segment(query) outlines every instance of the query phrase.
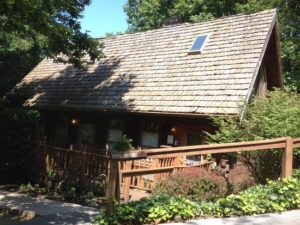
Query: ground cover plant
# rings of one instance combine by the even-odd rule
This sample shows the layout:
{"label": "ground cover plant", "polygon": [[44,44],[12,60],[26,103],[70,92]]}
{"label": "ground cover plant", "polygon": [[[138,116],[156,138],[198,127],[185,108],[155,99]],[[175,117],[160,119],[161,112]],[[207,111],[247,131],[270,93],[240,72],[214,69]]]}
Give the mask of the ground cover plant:
{"label": "ground cover plant", "polygon": [[66,202],[76,203],[79,204],[94,207],[98,207],[104,203],[105,199],[102,193],[90,191],[91,190],[83,190],[77,187],[67,184],[62,183],[58,186],[54,188],[50,188],[46,186],[38,184],[26,183],[28,184],[22,184],[14,191],[18,191],[20,193],[36,197],[37,196],[43,196],[49,199]]}
{"label": "ground cover plant", "polygon": [[146,198],[136,201],[122,204],[116,203],[115,209],[111,212],[106,211],[105,209],[101,210],[99,215],[96,220],[97,224],[105,225],[118,224],[136,225],[143,224],[155,224],[172,220],[175,221],[181,221],[196,217],[223,217],[249,215],[273,212],[279,212],[290,209],[300,208],[300,180],[293,177],[269,181],[264,185],[258,185],[250,188],[237,194],[233,194],[223,198],[221,198],[214,202],[206,201],[196,202],[181,197],[167,196],[157,196]]}

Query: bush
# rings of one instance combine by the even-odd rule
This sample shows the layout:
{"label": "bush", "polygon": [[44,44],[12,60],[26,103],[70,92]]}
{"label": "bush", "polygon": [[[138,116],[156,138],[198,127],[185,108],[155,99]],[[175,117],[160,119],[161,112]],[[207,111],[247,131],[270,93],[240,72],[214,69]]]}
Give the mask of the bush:
{"label": "bush", "polygon": [[104,225],[121,224],[128,225],[133,224],[137,225],[163,222],[171,220],[179,221],[189,219],[195,217],[222,217],[246,215],[274,212],[279,212],[290,209],[300,208],[300,180],[293,178],[286,178],[273,181],[268,181],[266,185],[259,185],[251,188],[238,194],[228,196],[220,199],[215,202],[195,202],[179,197],[157,196],[142,199],[139,201],[131,202],[123,204],[117,204],[115,210],[110,213],[105,210],[102,210],[96,220],[97,223]]}
{"label": "bush", "polygon": [[180,196],[194,201],[213,200],[217,198],[224,197],[228,192],[227,188],[227,184],[224,178],[212,172],[205,169],[199,168],[189,168],[177,173],[162,180],[158,182],[156,186],[153,191],[154,195],[166,194],[172,196]]}
{"label": "bush", "polygon": [[34,136],[35,128],[39,119],[39,113],[36,111],[10,108],[0,109],[0,144],[1,148],[0,155],[0,184],[7,183],[21,183],[28,182],[32,176],[31,160],[32,154],[32,149],[34,145]]}
{"label": "bush", "polygon": [[180,221],[189,219],[198,216],[199,208],[198,204],[187,199],[177,197],[159,196],[155,196],[150,198],[145,198],[141,200],[122,204],[117,203],[113,212],[110,213],[105,210],[101,210],[99,215],[96,220],[97,223],[103,225],[121,224],[132,225],[155,223],[156,224],[167,221],[172,220]]}
{"label": "bush", "polygon": [[[296,93],[284,92],[277,90],[268,93],[266,97],[255,98],[251,103],[247,105],[243,120],[239,122],[239,118],[229,117],[222,117],[214,118],[214,122],[219,129],[215,134],[208,134],[210,143],[222,143],[246,141],[250,141],[289,136],[292,137],[300,137],[300,96]],[[282,150],[270,150],[268,151],[256,151],[240,153],[234,155],[246,165],[257,182],[261,183],[265,183],[267,179],[275,179],[279,177],[280,173]],[[294,150],[294,166],[298,166],[300,163],[299,150]]]}

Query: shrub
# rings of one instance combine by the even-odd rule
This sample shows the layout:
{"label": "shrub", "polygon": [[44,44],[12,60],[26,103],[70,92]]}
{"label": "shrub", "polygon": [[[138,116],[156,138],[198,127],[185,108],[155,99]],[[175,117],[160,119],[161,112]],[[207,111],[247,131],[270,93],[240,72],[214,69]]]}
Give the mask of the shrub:
{"label": "shrub", "polygon": [[143,198],[142,200],[121,204],[117,203],[113,212],[110,213],[105,210],[101,210],[99,215],[96,220],[98,224],[105,225],[120,224],[133,225],[154,223],[157,224],[161,222],[165,222],[170,220],[174,220],[178,221],[185,220],[198,216],[199,208],[198,204],[187,199],[177,197],[159,196],[155,196],[150,198]]}
{"label": "shrub", "polygon": [[36,111],[19,109],[9,108],[4,109],[0,109],[0,144],[1,148],[0,153],[0,184],[7,183],[12,183],[17,184],[27,182],[32,178],[32,165],[31,161],[32,155],[32,149],[34,146],[34,134],[39,118],[39,113]]}
{"label": "shrub", "polygon": [[162,180],[158,182],[156,186],[153,191],[154,195],[166,194],[172,196],[180,196],[194,201],[211,200],[225,196],[227,193],[227,184],[224,178],[212,172],[205,169],[199,168],[189,168],[177,173]]}
{"label": "shrub", "polygon": [[241,191],[245,190],[255,185],[256,185],[255,180],[251,174],[248,168],[243,165],[243,164],[239,162],[238,161],[230,171],[228,179],[229,181],[229,193],[237,193]]}
{"label": "shrub", "polygon": [[142,199],[138,201],[121,204],[117,203],[114,211],[110,213],[103,209],[95,221],[99,224],[106,225],[119,224],[134,225],[159,223],[171,220],[179,221],[189,219],[195,217],[209,217],[207,216],[222,217],[248,215],[273,212],[279,212],[290,209],[300,208],[300,180],[293,178],[286,178],[273,181],[268,181],[266,185],[259,185],[251,188],[238,194],[230,195],[215,202],[195,202],[179,197],[157,196]]}
{"label": "shrub", "polygon": [[[215,134],[208,134],[210,143],[223,143],[245,141],[261,140],[271,138],[283,137],[287,136],[294,137],[300,137],[300,97],[298,93],[283,92],[279,90],[274,90],[276,91],[269,92],[266,97],[262,97],[255,99],[249,104],[248,104],[242,121],[239,121],[239,118],[229,117],[228,116],[224,117],[214,118],[214,122],[219,129]],[[268,151],[256,151],[238,154],[234,155],[248,167],[256,181],[260,183],[265,183],[267,179],[276,179],[280,174],[282,150],[272,150]],[[299,150],[294,150],[294,158],[295,166],[300,164]]]}

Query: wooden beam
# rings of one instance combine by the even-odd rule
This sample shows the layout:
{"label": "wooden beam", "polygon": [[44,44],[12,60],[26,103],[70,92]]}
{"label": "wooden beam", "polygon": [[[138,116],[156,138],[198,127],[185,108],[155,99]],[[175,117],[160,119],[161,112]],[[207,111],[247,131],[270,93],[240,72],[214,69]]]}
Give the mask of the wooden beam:
{"label": "wooden beam", "polygon": [[256,141],[242,142],[235,143],[219,144],[203,145],[191,146],[175,147],[160,149],[154,149],[144,150],[147,154],[148,157],[153,158],[163,158],[183,156],[188,156],[206,154],[217,154],[221,153],[240,152],[246,151],[259,150],[276,149],[285,147],[286,138],[279,138],[275,139],[272,139],[260,141]]}
{"label": "wooden beam", "polygon": [[108,200],[107,207],[108,211],[111,212],[114,210],[114,202],[115,200],[119,202],[120,200],[119,180],[119,162],[116,160],[111,160],[110,167],[108,186],[108,191],[107,202]]}
{"label": "wooden beam", "polygon": [[290,177],[292,175],[292,171],[293,155],[293,139],[289,137],[287,137],[286,140],[286,145],[283,153],[282,160],[282,172],[281,174],[282,178]]}
{"label": "wooden beam", "polygon": [[293,148],[300,148],[300,138],[294,138],[293,141]]}
{"label": "wooden beam", "polygon": [[137,176],[152,174],[157,174],[167,172],[172,172],[174,168],[175,167],[162,167],[160,168],[143,169],[131,170],[124,170],[120,171],[122,177]]}

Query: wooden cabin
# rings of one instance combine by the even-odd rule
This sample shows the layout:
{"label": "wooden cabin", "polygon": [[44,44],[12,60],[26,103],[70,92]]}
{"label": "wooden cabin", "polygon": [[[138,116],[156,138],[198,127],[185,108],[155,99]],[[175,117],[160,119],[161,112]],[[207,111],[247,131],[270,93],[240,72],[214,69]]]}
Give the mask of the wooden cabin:
{"label": "wooden cabin", "polygon": [[173,25],[153,30],[104,38],[98,40],[105,45],[103,50],[105,57],[83,69],[75,69],[72,65],[55,63],[52,59],[46,58],[33,69],[13,90],[14,96],[25,96],[24,107],[40,110],[42,118],[39,138],[53,145],[68,148],[79,145],[92,146],[100,153],[107,145],[111,147],[125,134],[133,140],[133,145],[138,149],[201,144],[205,139],[204,131],[213,132],[216,128],[212,125],[211,116],[231,115],[243,117],[243,102],[249,102],[252,96],[261,96],[274,87],[283,88],[280,58],[278,27],[276,9],[250,14],[242,14],[199,23]]}

